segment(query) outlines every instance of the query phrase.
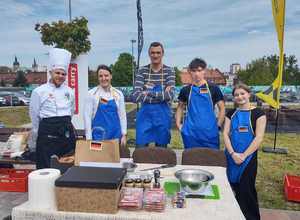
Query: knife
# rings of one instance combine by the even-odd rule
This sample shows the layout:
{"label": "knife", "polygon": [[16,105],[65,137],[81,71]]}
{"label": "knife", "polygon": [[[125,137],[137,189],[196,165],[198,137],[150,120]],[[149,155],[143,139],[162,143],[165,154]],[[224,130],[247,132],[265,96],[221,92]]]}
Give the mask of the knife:
{"label": "knife", "polygon": [[158,169],[161,169],[174,167],[177,165],[174,164],[167,164],[159,166],[156,167],[148,168],[140,170],[141,171],[146,171]]}

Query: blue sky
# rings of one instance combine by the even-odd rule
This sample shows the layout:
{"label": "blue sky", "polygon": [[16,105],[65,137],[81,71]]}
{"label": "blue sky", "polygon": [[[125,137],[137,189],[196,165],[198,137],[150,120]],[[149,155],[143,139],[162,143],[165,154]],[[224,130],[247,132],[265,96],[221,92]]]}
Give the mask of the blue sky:
{"label": "blue sky", "polygon": [[[141,0],[142,6],[144,37],[144,46],[141,59],[141,65],[148,63],[147,49],[150,42],[155,41],[161,41],[165,46],[164,64],[181,67],[186,66],[195,57],[203,57],[211,67],[217,68],[227,72],[231,63],[240,63],[243,67],[252,60],[266,55],[278,53],[278,45],[272,15],[271,0],[178,0]],[[42,44],[39,33],[34,30],[35,24],[60,20],[68,21],[68,0],[0,0],[0,65],[11,66],[16,54],[22,66],[30,67],[35,56],[39,65],[47,65],[47,58],[45,54],[48,48]],[[137,37],[136,0],[72,0],[72,17],[84,16],[89,20],[90,38],[93,47],[89,53],[89,65],[94,70],[99,63],[109,64],[114,63],[121,52],[131,52],[131,45],[130,40]],[[294,54],[300,60],[300,7],[299,0],[287,0],[286,11],[285,50],[286,54]]]}

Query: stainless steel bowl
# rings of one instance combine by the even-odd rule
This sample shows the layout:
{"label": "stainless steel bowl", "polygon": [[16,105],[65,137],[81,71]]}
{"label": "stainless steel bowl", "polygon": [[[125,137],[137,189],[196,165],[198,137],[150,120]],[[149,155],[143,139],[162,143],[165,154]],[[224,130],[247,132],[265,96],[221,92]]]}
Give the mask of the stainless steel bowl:
{"label": "stainless steel bowl", "polygon": [[181,169],[183,170],[178,170],[175,174],[175,176],[179,181],[181,185],[181,188],[188,193],[190,193],[203,192],[206,188],[210,181],[214,179],[214,175],[211,173],[207,171],[199,169]]}
{"label": "stainless steel bowl", "polygon": [[123,162],[122,165],[122,167],[127,169],[127,172],[134,172],[134,171],[137,166],[135,163],[131,162]]}

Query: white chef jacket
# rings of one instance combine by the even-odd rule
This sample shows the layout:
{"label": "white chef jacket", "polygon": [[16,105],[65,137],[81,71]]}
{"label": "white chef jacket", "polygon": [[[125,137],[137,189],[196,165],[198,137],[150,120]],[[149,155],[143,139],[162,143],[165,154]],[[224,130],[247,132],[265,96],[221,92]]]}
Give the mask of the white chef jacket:
{"label": "white chef jacket", "polygon": [[124,97],[123,93],[119,90],[113,87],[110,87],[109,91],[104,90],[101,86],[97,86],[89,91],[88,93],[88,97],[86,98],[84,110],[84,122],[86,138],[87,140],[91,140],[92,138],[92,122],[95,116],[97,111],[100,98],[102,98],[109,101],[110,100],[114,99],[116,103],[118,110],[118,114],[120,121],[121,127],[121,131],[122,135],[126,135],[127,133],[127,121],[125,105]]}
{"label": "white chef jacket", "polygon": [[74,112],[75,102],[74,93],[72,89],[63,83],[60,87],[56,87],[53,83],[49,82],[42,85],[33,90],[30,101],[29,112],[32,124],[32,132],[37,135],[40,119],[61,116],[72,116]]}

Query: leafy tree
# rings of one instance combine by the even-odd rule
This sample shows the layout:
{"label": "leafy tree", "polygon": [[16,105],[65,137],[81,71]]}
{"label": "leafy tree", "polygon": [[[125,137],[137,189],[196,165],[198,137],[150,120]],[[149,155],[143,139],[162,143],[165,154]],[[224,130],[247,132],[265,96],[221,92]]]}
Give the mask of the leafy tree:
{"label": "leafy tree", "polygon": [[133,82],[132,75],[132,67],[135,68],[135,61],[132,66],[132,60],[133,58],[131,54],[127,53],[121,53],[118,58],[118,59],[114,65],[111,65],[112,73],[113,76],[112,83],[113,86],[132,86]]}
{"label": "leafy tree", "polygon": [[1,88],[2,87],[5,87],[6,85],[4,80],[2,79],[0,83]]}
{"label": "leafy tree", "polygon": [[89,68],[88,73],[88,86],[90,87],[94,87],[98,85],[98,79],[96,71],[90,70]]}
{"label": "leafy tree", "polygon": [[181,71],[176,67],[174,67],[175,73],[175,84],[176,86],[180,86],[182,83],[181,82],[180,75]]}
{"label": "leafy tree", "polygon": [[19,86],[24,87],[28,85],[27,80],[25,76],[25,73],[22,71],[17,71],[16,76],[16,78],[13,83],[13,86]]}
{"label": "leafy tree", "polygon": [[[248,64],[246,69],[238,71],[238,78],[242,81],[249,85],[270,85],[278,75],[279,56],[275,55],[271,55],[269,56],[265,56],[261,58],[254,60],[249,64]],[[300,73],[299,69],[297,65],[297,58],[293,55],[288,56],[284,55],[283,83],[283,85],[300,85]]]}
{"label": "leafy tree", "polygon": [[91,43],[88,37],[90,33],[87,26],[88,20],[83,17],[79,17],[81,18],[76,18],[71,21],[67,23],[63,21],[53,22],[51,24],[47,23],[42,24],[36,24],[35,30],[41,33],[41,38],[42,42],[46,45],[50,45],[58,48],[62,48],[66,49],[72,53],[73,58],[77,57],[79,54],[88,52],[91,47]]}

